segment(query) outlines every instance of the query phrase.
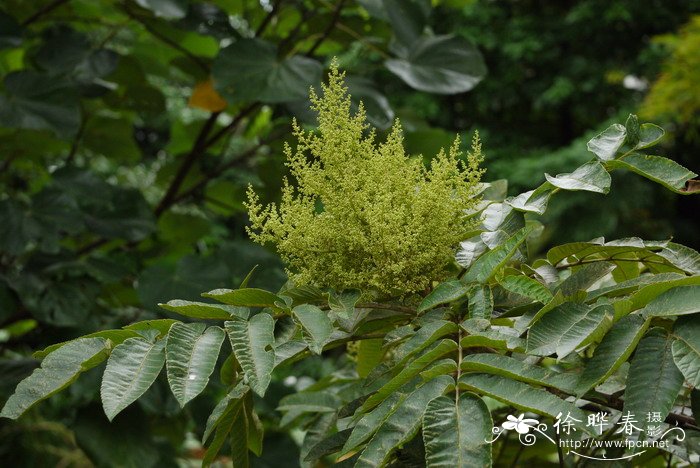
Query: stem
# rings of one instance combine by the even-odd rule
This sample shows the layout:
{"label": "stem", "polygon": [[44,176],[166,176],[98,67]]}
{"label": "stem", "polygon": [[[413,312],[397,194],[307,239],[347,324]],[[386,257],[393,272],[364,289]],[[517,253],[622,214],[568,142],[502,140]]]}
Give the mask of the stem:
{"label": "stem", "polygon": [[521,443],[514,459],[513,460],[511,464],[512,467],[516,467],[520,457],[524,451],[525,445],[522,444]]}
{"label": "stem", "polygon": [[416,313],[415,309],[408,307],[399,305],[378,303],[374,302],[370,302],[366,303],[358,304],[354,307],[359,308],[368,308],[384,310],[390,310],[412,315]]}
{"label": "stem", "polygon": [[557,431],[555,435],[555,439],[557,447],[557,451],[558,457],[559,467],[562,468],[565,466],[564,463],[563,452],[561,448],[560,441],[560,435],[558,431]]}
{"label": "stem", "polygon": [[461,363],[463,359],[463,352],[461,344],[462,332],[461,328],[458,323],[458,338],[457,342],[458,348],[458,357],[456,374],[455,397],[455,402],[456,408],[458,408],[459,402],[459,380],[461,376]]}

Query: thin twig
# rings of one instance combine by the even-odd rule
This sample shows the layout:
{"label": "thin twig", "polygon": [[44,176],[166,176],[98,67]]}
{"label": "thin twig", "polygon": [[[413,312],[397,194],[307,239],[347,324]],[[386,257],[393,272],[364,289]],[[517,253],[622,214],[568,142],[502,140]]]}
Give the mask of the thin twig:
{"label": "thin twig", "polygon": [[89,115],[84,115],[81,120],[79,128],[73,141],[65,162],[69,165],[73,160],[76,154],[82,140],[83,135],[85,131],[87,122]]}
{"label": "thin twig", "polygon": [[56,8],[68,2],[68,0],[55,0],[41,8],[29,17],[20,24],[25,27],[34,22],[46,14],[50,12]]}
{"label": "thin twig", "polygon": [[252,112],[256,109],[258,105],[257,103],[253,103],[242,109],[230,123],[216,132],[205,142],[204,147],[210,147],[215,143],[221,138],[229,132],[234,130],[240,124],[241,120]]}
{"label": "thin twig", "polygon": [[126,7],[121,8],[129,17],[138,22],[151,34],[162,42],[180,52],[190,59],[194,63],[202,69],[205,73],[209,73],[209,65],[199,57],[173,40],[164,35],[155,29],[143,19]]}
{"label": "thin twig", "polygon": [[270,141],[265,141],[260,143],[240,154],[237,158],[218,167],[208,175],[203,178],[183,192],[179,194],[172,200],[172,204],[177,203],[191,196],[206,185],[215,177],[221,175],[225,171],[242,164],[251,156],[257,152],[260,148]]}
{"label": "thin twig", "polygon": [[2,173],[6,171],[10,166],[13,160],[17,158],[19,154],[17,153],[19,152],[14,152],[13,154],[7,155],[2,163],[0,163],[0,173]]}
{"label": "thin twig", "polygon": [[218,112],[213,112],[201,128],[197,138],[190,151],[186,157],[161,200],[154,211],[155,215],[158,217],[171,205],[173,200],[177,194],[189,171],[195,162],[202,154],[207,147],[206,140],[220,113]]}
{"label": "thin twig", "polygon": [[307,23],[309,19],[315,15],[315,12],[310,10],[301,5],[302,12],[301,17],[299,21],[294,28],[283,40],[278,43],[278,49],[280,52],[284,52],[288,44],[293,43],[296,39],[303,26]]}
{"label": "thin twig", "polygon": [[338,0],[338,1],[334,9],[332,18],[330,22],[327,26],[323,33],[314,43],[310,49],[306,52],[306,56],[312,57],[318,48],[329,36],[335,27],[340,17],[345,0]]}
{"label": "thin twig", "polygon": [[270,23],[273,18],[276,14],[282,1],[280,0],[273,3],[272,8],[263,20],[255,32],[255,37],[259,37],[263,33]]}

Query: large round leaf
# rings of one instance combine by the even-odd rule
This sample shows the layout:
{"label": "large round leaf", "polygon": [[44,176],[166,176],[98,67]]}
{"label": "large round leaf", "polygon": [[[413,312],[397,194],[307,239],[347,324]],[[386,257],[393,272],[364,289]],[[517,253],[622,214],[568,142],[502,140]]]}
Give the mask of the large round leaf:
{"label": "large round leaf", "polygon": [[441,94],[453,94],[468,91],[478,84],[486,74],[487,70],[481,54],[473,44],[464,38],[451,35],[424,37],[414,42],[407,55],[403,58],[386,60],[385,64],[387,68],[412,87],[418,90]]}
{"label": "large round leaf", "polygon": [[32,71],[20,71],[8,74],[4,81],[6,95],[0,95],[0,125],[13,128],[21,128],[37,130],[52,130],[60,137],[69,137],[75,134],[78,130],[80,122],[80,113],[77,90],[73,84],[67,81]]}
{"label": "large round leaf", "polygon": [[276,48],[273,44],[257,39],[243,39],[235,42],[221,51],[213,63],[213,76],[216,89],[228,102],[243,101],[259,101],[269,103],[287,102],[307,98],[310,86],[321,82],[322,65],[313,59],[297,56],[282,59],[278,59]]}

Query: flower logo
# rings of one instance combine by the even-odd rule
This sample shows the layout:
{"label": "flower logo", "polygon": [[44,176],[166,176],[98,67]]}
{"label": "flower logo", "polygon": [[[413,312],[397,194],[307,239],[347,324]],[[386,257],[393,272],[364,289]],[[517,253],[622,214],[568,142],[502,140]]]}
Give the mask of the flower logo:
{"label": "flower logo", "polygon": [[515,429],[519,434],[528,434],[531,428],[535,427],[540,421],[533,419],[525,419],[524,414],[520,414],[517,418],[512,415],[507,415],[507,421],[502,423],[502,428],[506,430],[511,430]]}

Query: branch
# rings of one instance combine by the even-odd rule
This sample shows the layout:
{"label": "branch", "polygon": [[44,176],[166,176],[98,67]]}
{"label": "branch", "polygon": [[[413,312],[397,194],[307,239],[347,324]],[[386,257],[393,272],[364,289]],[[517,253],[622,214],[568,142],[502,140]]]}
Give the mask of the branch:
{"label": "branch", "polygon": [[[172,203],[193,164],[201,156],[208,145],[206,139],[219,116],[220,112],[213,112],[202,127],[194,144],[179,169],[165,194],[154,211],[156,217],[160,216]],[[239,120],[240,115],[233,121]]]}
{"label": "branch", "polygon": [[299,21],[294,28],[278,45],[278,50],[285,53],[286,48],[289,44],[294,42],[302,28],[307,21],[315,15],[315,12],[310,10],[301,5],[302,12],[301,17]]}
{"label": "branch", "polygon": [[41,8],[29,17],[20,24],[25,27],[34,22],[46,14],[47,14],[56,8],[68,2],[68,0],[55,0]]}
{"label": "branch", "polygon": [[125,5],[122,9],[126,14],[128,16],[139,23],[152,35],[167,45],[182,53],[198,66],[208,75],[209,73],[209,67],[207,63],[187,49],[182,46],[177,42],[164,35],[155,29],[140,17],[126,7]]}
{"label": "branch", "polygon": [[271,139],[262,141],[253,147],[242,153],[235,159],[219,166],[213,171],[188,189],[179,194],[172,200],[172,204],[177,203],[191,196],[207,184],[214,178],[218,176],[223,172],[239,165],[245,162],[247,158],[253,155],[263,146],[269,143]]}
{"label": "branch", "polygon": [[345,0],[338,0],[338,1],[334,9],[333,14],[331,21],[326,28],[323,33],[316,41],[308,51],[305,55],[310,57],[313,56],[318,47],[326,40],[331,33],[335,27],[340,17]]}
{"label": "branch", "polygon": [[233,130],[239,125],[241,120],[248,115],[257,108],[258,104],[257,103],[253,103],[242,109],[232,121],[231,123],[216,132],[205,142],[204,146],[207,147],[211,146],[229,132]]}
{"label": "branch", "polygon": [[265,30],[277,12],[282,1],[283,0],[279,0],[274,2],[270,11],[263,20],[255,32],[255,37],[259,37]]}

